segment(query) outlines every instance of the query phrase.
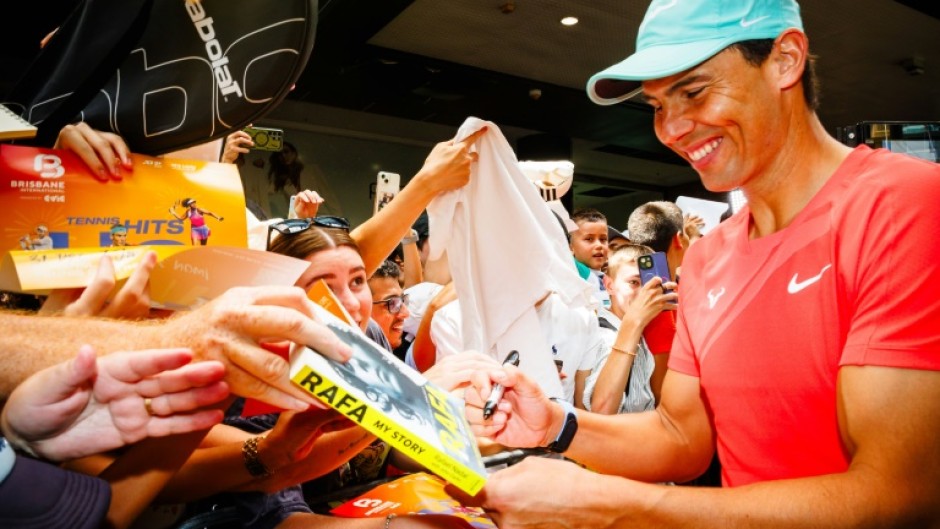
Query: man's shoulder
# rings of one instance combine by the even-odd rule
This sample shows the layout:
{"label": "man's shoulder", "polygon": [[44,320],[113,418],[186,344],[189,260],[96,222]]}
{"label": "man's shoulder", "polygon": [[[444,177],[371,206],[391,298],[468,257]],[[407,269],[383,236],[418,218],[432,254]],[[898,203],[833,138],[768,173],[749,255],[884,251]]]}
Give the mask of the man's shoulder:
{"label": "man's shoulder", "polygon": [[853,152],[845,167],[846,175],[845,191],[850,194],[875,193],[903,194],[910,193],[919,193],[926,190],[940,190],[940,164],[905,154],[892,152],[885,149],[870,149],[861,146]]}

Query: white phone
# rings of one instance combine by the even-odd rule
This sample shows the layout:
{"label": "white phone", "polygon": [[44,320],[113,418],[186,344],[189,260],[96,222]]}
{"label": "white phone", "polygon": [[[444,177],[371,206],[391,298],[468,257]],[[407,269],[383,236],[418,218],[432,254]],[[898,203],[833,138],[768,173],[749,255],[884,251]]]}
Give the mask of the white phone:
{"label": "white phone", "polygon": [[380,171],[377,175],[374,209],[373,215],[377,213],[395,197],[400,192],[400,175],[395,173]]}

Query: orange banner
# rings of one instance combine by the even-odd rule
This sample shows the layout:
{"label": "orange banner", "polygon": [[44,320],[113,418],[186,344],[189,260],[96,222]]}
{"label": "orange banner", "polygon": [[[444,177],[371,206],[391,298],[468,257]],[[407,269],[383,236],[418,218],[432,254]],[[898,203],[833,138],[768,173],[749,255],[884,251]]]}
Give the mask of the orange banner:
{"label": "orange banner", "polygon": [[121,181],[101,181],[95,178],[85,164],[70,151],[3,145],[0,149],[0,211],[4,219],[0,237],[0,250],[38,250],[118,246],[124,242],[130,245],[191,245],[195,237],[197,246],[204,238],[208,245],[247,247],[247,234],[244,194],[238,172],[234,165],[200,161],[156,158],[132,154],[133,168]]}

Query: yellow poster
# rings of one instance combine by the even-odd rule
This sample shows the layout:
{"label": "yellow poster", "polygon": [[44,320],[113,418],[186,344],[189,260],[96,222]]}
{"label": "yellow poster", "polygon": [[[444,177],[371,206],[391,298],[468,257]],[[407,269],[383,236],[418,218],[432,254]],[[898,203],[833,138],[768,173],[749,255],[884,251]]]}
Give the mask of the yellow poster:
{"label": "yellow poster", "polygon": [[119,181],[99,181],[74,153],[68,151],[6,145],[0,147],[0,213],[4,220],[0,236],[0,251],[21,250],[27,251],[131,245],[199,245],[247,247],[247,233],[244,195],[237,169],[233,165],[200,161],[156,158],[132,154],[133,169]]}

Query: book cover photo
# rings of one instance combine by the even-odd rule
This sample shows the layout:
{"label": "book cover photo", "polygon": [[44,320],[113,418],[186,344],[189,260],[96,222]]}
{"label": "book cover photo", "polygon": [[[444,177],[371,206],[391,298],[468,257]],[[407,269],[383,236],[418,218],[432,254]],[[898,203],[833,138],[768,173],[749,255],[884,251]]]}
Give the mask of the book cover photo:
{"label": "book cover photo", "polygon": [[436,474],[471,495],[479,491],[485,483],[486,473],[477,445],[464,416],[464,405],[461,400],[432,384],[419,373],[373,342],[357,329],[345,323],[318,304],[315,308],[317,318],[353,349],[353,356],[347,363],[332,361],[306,347],[298,346],[291,352],[291,378],[295,384]]}

